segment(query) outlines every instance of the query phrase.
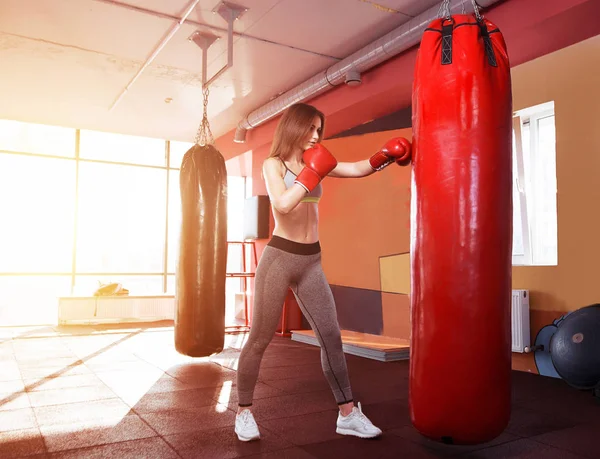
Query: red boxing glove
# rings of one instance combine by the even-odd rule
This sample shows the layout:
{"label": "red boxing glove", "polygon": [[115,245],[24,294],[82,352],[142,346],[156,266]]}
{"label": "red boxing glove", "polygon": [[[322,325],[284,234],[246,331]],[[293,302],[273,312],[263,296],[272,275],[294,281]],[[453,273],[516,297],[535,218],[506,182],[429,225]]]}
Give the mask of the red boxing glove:
{"label": "red boxing glove", "polygon": [[369,162],[374,171],[378,171],[386,167],[394,161],[401,165],[405,164],[410,158],[411,148],[411,143],[406,138],[398,137],[388,141],[381,150],[374,154],[369,160]]}
{"label": "red boxing glove", "polygon": [[303,159],[305,166],[294,181],[305,188],[307,192],[311,192],[325,176],[327,176],[337,165],[337,161],[333,155],[323,146],[320,144],[316,144],[315,146],[306,150],[303,155]]}

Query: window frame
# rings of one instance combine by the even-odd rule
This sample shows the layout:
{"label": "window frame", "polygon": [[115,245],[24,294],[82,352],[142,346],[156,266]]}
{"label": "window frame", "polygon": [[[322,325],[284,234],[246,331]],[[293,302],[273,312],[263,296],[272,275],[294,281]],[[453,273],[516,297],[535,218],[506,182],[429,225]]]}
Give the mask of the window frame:
{"label": "window frame", "polygon": [[[533,210],[543,198],[539,193],[539,188],[534,186],[535,178],[533,171],[537,170],[536,161],[539,161],[539,148],[540,141],[538,127],[539,121],[545,118],[552,117],[556,118],[554,102],[552,101],[515,112],[513,119],[513,135],[516,163],[512,168],[516,175],[513,181],[513,187],[516,186],[520,204],[521,228],[513,227],[513,231],[520,230],[522,235],[524,254],[518,254],[512,253],[512,266],[556,266],[558,262],[558,252],[556,256],[556,261],[552,263],[541,261],[539,239],[534,236],[540,233],[540,227],[545,226],[546,222],[541,222],[536,219]],[[528,159],[529,163],[526,167],[523,139],[523,130],[526,125],[529,131]],[[555,175],[556,173],[556,147],[555,149]],[[553,192],[557,193],[557,186]],[[558,226],[558,214],[556,224]],[[556,135],[554,140],[556,145]]]}

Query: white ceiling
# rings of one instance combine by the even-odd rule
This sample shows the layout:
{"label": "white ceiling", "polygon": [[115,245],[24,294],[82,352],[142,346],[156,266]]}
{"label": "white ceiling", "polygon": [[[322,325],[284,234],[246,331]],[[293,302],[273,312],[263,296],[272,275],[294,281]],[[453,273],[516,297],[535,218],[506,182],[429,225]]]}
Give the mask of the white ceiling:
{"label": "white ceiling", "polygon": [[[185,141],[192,141],[202,117],[202,97],[201,84],[202,50],[187,38],[199,29],[222,37],[208,49],[208,78],[213,75],[227,63],[227,21],[212,11],[222,0],[201,0],[185,22],[114,108],[110,108],[156,47],[184,13],[191,0],[0,0],[0,118]],[[233,129],[244,116],[279,94],[290,89],[400,25],[441,0],[234,0],[229,2],[249,9],[234,24],[234,64],[211,85],[208,112],[212,133],[218,137]]]}

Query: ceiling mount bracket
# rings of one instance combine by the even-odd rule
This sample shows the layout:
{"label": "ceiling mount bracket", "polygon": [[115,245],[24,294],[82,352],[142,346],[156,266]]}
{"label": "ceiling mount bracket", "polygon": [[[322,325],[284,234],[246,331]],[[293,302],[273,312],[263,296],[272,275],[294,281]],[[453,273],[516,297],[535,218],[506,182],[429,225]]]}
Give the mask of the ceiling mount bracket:
{"label": "ceiling mount bracket", "polygon": [[231,20],[236,20],[240,18],[244,13],[248,11],[248,8],[230,3],[228,2],[222,1],[214,8],[213,8],[212,12],[218,14],[227,22]]}
{"label": "ceiling mount bracket", "polygon": [[207,85],[207,75],[208,59],[207,54],[208,50],[213,43],[219,39],[219,37],[215,35],[208,32],[200,31],[195,31],[189,38],[190,41],[193,41],[196,45],[202,49],[202,88],[204,89]]}
{"label": "ceiling mount bracket", "polygon": [[222,18],[228,22],[227,64],[217,72],[214,76],[207,80],[207,75],[208,59],[207,54],[210,47],[219,37],[210,33],[199,30],[193,33],[188,39],[193,42],[202,49],[202,89],[207,88],[220,76],[228,69],[233,66],[233,25],[234,21],[240,18],[249,9],[236,5],[222,1],[212,10],[214,14],[219,14]]}

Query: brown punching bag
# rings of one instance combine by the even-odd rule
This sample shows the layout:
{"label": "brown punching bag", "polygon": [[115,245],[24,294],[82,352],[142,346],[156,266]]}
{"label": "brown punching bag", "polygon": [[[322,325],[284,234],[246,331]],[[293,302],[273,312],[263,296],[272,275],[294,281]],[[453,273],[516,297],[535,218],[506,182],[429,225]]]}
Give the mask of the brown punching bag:
{"label": "brown punching bag", "polygon": [[488,20],[470,15],[455,15],[433,21],[424,33],[417,59],[413,93],[413,163],[411,221],[411,332],[409,395],[410,412],[413,425],[420,433],[437,441],[456,444],[475,444],[489,441],[503,432],[509,420],[511,399],[511,267],[512,225],[512,104],[510,70],[506,46],[501,31]]}
{"label": "brown punching bag", "polygon": [[224,346],[225,320],[225,291],[227,248],[227,176],[224,158],[213,145],[202,146],[195,144],[183,157],[180,173],[180,187],[182,211],[182,218],[180,238],[180,250],[177,269],[175,326],[175,346],[177,351],[187,356],[202,357],[221,351]]}

